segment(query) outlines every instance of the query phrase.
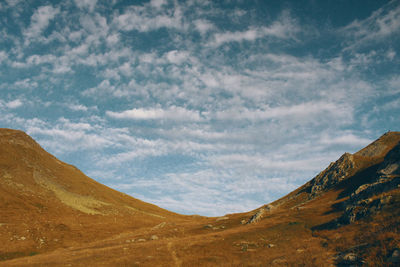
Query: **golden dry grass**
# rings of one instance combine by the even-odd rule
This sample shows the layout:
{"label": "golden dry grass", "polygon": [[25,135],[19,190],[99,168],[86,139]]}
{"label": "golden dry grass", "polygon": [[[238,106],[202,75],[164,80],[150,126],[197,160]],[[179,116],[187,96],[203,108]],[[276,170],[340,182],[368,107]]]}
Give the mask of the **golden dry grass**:
{"label": "golden dry grass", "polygon": [[[311,200],[304,187],[273,203],[275,208],[265,212],[257,223],[243,225],[257,210],[240,214],[229,214],[221,218],[179,215],[133,198],[102,185],[87,177],[73,166],[61,162],[46,152],[30,138],[21,132],[0,129],[0,266],[7,266],[287,266],[333,266],[338,253],[352,249],[370,266],[385,266],[388,255],[399,245],[399,207],[395,206],[370,219],[337,228],[326,228],[320,227],[341,216],[342,211],[337,208],[347,198],[346,191],[352,184],[346,183]],[[379,158],[365,159],[360,170],[368,168],[383,159],[379,154]],[[357,184],[362,182],[363,177],[357,176],[355,180]],[[391,194],[400,195],[400,190],[394,190]],[[369,246],[361,246],[365,242]]]}

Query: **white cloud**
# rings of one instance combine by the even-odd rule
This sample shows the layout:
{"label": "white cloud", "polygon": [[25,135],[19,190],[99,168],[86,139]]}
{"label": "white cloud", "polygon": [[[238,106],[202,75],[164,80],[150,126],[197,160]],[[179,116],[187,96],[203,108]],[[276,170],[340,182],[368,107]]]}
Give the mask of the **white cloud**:
{"label": "white cloud", "polygon": [[23,103],[20,99],[16,99],[14,100],[9,102],[5,104],[6,106],[7,107],[11,109],[14,109],[22,106],[23,104]]}
{"label": "white cloud", "polygon": [[217,141],[236,140],[240,139],[244,135],[239,135],[236,133],[226,131],[228,130],[220,131],[216,131],[209,125],[192,125],[188,126],[186,125],[182,125],[179,127],[175,127],[171,129],[160,129],[160,133],[164,136],[169,138],[173,138],[181,135],[182,139],[189,140],[194,139],[207,140],[207,142]]}
{"label": "white cloud", "polygon": [[199,112],[176,106],[172,106],[166,109],[158,108],[148,109],[140,108],[136,108],[119,112],[107,111],[106,114],[108,116],[115,119],[123,119],[144,120],[157,120],[164,119],[168,120],[185,121],[187,120],[192,121],[198,121],[202,120],[201,116],[200,116]]}
{"label": "white cloud", "polygon": [[396,57],[396,53],[393,49],[389,49],[391,50],[387,51],[386,55],[387,59],[389,59],[391,61]]}
{"label": "white cloud", "polygon": [[5,63],[5,62],[8,58],[8,56],[6,52],[4,51],[0,51],[0,65],[4,63]]}
{"label": "white cloud", "polygon": [[12,7],[16,6],[17,5],[21,2],[23,1],[21,0],[6,0],[7,4]]}
{"label": "white cloud", "polygon": [[32,55],[27,58],[26,63],[30,66],[34,65],[38,65],[46,63],[50,63],[55,62],[57,57],[53,55],[49,54],[45,55]]}
{"label": "white cloud", "polygon": [[42,32],[47,28],[51,20],[53,20],[58,13],[60,12],[60,8],[54,8],[53,6],[49,5],[47,6],[42,6],[37,9],[34,13],[31,18],[31,23],[29,27],[24,32],[25,37],[26,35],[26,40],[29,44],[29,39],[35,38],[39,37]]}
{"label": "white cloud", "polygon": [[397,76],[390,77],[392,78],[388,80],[388,91],[389,95],[391,95],[395,94],[400,93],[400,75],[395,75]]}
{"label": "white cloud", "polygon": [[52,70],[53,73],[58,74],[63,74],[67,73],[72,72],[72,68],[70,66],[62,64],[58,64],[60,65],[55,65],[53,69]]}
{"label": "white cloud", "polygon": [[68,67],[69,60],[65,57],[59,57],[49,54],[45,55],[32,55],[27,58],[25,62],[19,62],[15,61],[11,63],[14,68],[28,68],[39,65],[48,63],[53,65],[53,70],[52,68],[51,72],[56,72],[58,67],[59,68],[63,67]]}
{"label": "white cloud", "polygon": [[167,151],[163,150],[158,147],[152,147],[146,146],[148,147],[144,147],[136,148],[136,149],[132,151],[124,152],[120,153],[101,161],[101,164],[105,164],[109,166],[112,165],[117,165],[122,164],[128,161],[131,161],[138,158],[151,157],[163,155],[167,155]]}
{"label": "white cloud", "polygon": [[182,13],[180,8],[177,4],[173,9],[162,9],[159,7],[165,2],[156,0],[142,6],[132,6],[123,13],[114,19],[114,22],[120,30],[126,31],[130,31],[135,30],[142,32],[146,32],[163,28],[178,29],[182,29],[184,26],[182,22],[183,20]]}
{"label": "white cloud", "polygon": [[195,26],[196,29],[203,35],[204,35],[208,32],[214,29],[215,29],[215,25],[209,21],[204,19],[198,19],[193,22]]}
{"label": "white cloud", "polygon": [[15,81],[12,87],[16,89],[33,89],[38,87],[38,83],[35,81],[33,81],[29,78],[25,78],[27,79],[19,80]]}
{"label": "white cloud", "polygon": [[226,154],[224,155],[220,155],[214,156],[210,158],[210,162],[214,165],[219,167],[228,166],[234,166],[234,168],[239,168],[243,170],[256,170],[260,172],[270,172],[274,170],[297,171],[312,171],[319,167],[320,159],[315,158],[301,159],[290,160],[290,159],[281,160],[271,159],[271,155],[259,155],[237,154]]}
{"label": "white cloud", "polygon": [[255,27],[251,27],[247,30],[243,31],[229,32],[218,33],[214,34],[213,39],[210,44],[212,46],[219,46],[225,43],[231,42],[254,41],[261,38],[270,37],[281,39],[295,39],[295,34],[300,31],[300,30],[296,23],[290,16],[289,12],[283,12],[280,18],[274,22],[269,26]]}
{"label": "white cloud", "polygon": [[64,55],[60,56],[56,56],[51,54],[39,55],[35,55],[35,54],[28,57],[25,62],[19,62],[15,61],[11,63],[14,68],[28,68],[36,66],[37,67],[42,67],[38,65],[47,64],[51,64],[53,68],[49,69],[45,69],[46,72],[55,73],[63,73],[72,72],[72,61],[71,63],[72,58]]}
{"label": "white cloud", "polygon": [[342,28],[340,32],[348,36],[353,38],[352,42],[349,45],[348,50],[356,47],[368,45],[372,42],[379,42],[383,41],[387,37],[394,34],[398,33],[400,30],[400,6],[397,1],[392,1],[390,2],[374,12],[367,18],[361,21],[357,20],[354,21],[350,24]]}
{"label": "white cloud", "polygon": [[106,39],[107,44],[110,46],[112,46],[118,44],[120,40],[119,34],[117,33],[113,33],[109,35],[108,35]]}
{"label": "white cloud", "polygon": [[[380,107],[379,106],[378,110],[381,109],[387,111],[392,111],[392,112],[400,109],[400,98],[395,98],[390,101],[389,101]],[[396,128],[395,130],[397,130]]]}
{"label": "white cloud", "polygon": [[63,154],[67,152],[74,152],[86,150],[100,150],[113,144],[112,140],[103,134],[101,134],[101,126],[100,128],[87,122],[72,122],[69,120],[61,117],[55,124],[51,125],[47,123],[29,125],[25,126],[27,133],[33,136],[36,136],[40,143],[50,150],[60,154]]}
{"label": "white cloud", "polygon": [[151,6],[156,8],[160,8],[168,2],[165,0],[151,0],[150,3]]}
{"label": "white cloud", "polygon": [[308,102],[300,104],[289,106],[268,107],[264,109],[255,109],[251,110],[246,108],[218,111],[215,116],[217,119],[224,120],[240,120],[244,119],[257,121],[258,120],[275,119],[273,118],[279,119],[291,117],[296,118],[296,120],[305,119],[312,122],[316,117],[320,117],[322,115],[325,117],[331,116],[343,119],[347,118],[351,120],[349,116],[351,109],[332,103],[326,102]]}
{"label": "white cloud", "polygon": [[86,131],[93,130],[94,128],[92,125],[86,122],[72,122],[69,120],[64,118],[60,118],[58,121],[62,126],[64,129],[68,129],[80,131]]}
{"label": "white cloud", "polygon": [[114,79],[115,80],[120,80],[121,78],[120,73],[119,75],[119,70],[115,68],[107,68],[102,74],[103,77],[107,79],[106,80]]}
{"label": "white cloud", "polygon": [[75,3],[78,7],[82,9],[82,8],[86,8],[90,11],[93,11],[97,3],[97,0],[74,0]]}
{"label": "white cloud", "polygon": [[261,29],[250,29],[243,32],[230,32],[218,33],[214,35],[214,41],[211,45],[218,46],[219,46],[225,43],[230,42],[252,41],[256,39],[261,37],[260,30]]}
{"label": "white cloud", "polygon": [[180,64],[188,60],[189,56],[190,56],[188,52],[184,51],[181,51],[173,50],[166,53],[166,57],[168,61],[174,64]]}
{"label": "white cloud", "polygon": [[77,31],[71,31],[68,35],[68,39],[73,42],[77,42],[81,41],[83,34],[83,30],[79,30]]}
{"label": "white cloud", "polygon": [[97,13],[93,14],[95,15],[87,15],[81,16],[79,20],[82,26],[90,35],[87,36],[87,41],[92,43],[96,43],[98,41],[99,37],[103,37],[107,35],[109,28],[106,18]]}
{"label": "white cloud", "polygon": [[75,111],[88,111],[88,107],[85,106],[80,104],[68,104],[67,107],[72,110]]}
{"label": "white cloud", "polygon": [[360,137],[351,133],[345,133],[344,135],[336,136],[326,135],[322,135],[319,141],[321,143],[319,144],[328,145],[339,145],[356,146],[363,147],[367,145],[373,141],[373,140],[365,138]]}
{"label": "white cloud", "polygon": [[119,68],[119,70],[123,75],[127,76],[130,76],[131,75],[133,70],[132,71],[131,64],[128,62],[123,63]]}
{"label": "white cloud", "polygon": [[108,80],[103,80],[98,86],[87,89],[82,92],[82,95],[87,96],[97,96],[101,95],[105,93],[113,93],[115,90],[115,86],[111,85],[110,81]]}
{"label": "white cloud", "polygon": [[70,52],[72,55],[76,55],[81,56],[87,54],[89,47],[90,46],[86,43],[84,43],[71,49]]}

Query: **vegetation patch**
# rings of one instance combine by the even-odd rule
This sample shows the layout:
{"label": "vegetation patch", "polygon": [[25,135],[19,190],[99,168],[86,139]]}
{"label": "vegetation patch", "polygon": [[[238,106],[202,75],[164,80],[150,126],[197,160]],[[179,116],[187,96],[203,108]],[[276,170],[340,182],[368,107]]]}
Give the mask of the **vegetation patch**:
{"label": "vegetation patch", "polygon": [[34,176],[35,181],[41,186],[53,192],[60,201],[66,205],[72,208],[80,211],[84,213],[93,215],[98,214],[104,214],[97,209],[101,207],[111,205],[108,203],[97,200],[92,197],[88,196],[84,196],[74,193],[68,191],[39,172],[35,171]]}

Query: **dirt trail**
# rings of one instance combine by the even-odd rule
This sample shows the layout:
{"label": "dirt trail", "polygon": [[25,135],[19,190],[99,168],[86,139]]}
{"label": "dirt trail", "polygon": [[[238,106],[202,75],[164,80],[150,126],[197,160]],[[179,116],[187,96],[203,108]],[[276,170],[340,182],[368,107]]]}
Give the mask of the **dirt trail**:
{"label": "dirt trail", "polygon": [[173,248],[173,244],[172,242],[168,242],[167,247],[169,252],[170,252],[175,263],[175,265],[176,267],[180,267],[182,263],[180,259],[177,257],[175,249]]}

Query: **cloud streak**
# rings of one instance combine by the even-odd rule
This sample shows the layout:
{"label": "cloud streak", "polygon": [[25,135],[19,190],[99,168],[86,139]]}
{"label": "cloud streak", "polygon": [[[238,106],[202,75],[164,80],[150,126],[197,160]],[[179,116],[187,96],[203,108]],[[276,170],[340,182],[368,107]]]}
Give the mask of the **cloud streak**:
{"label": "cloud streak", "polygon": [[248,41],[252,42],[258,39],[265,38],[274,38],[283,40],[290,39],[295,39],[295,35],[300,31],[299,27],[296,25],[296,21],[290,17],[290,12],[285,11],[277,21],[273,22],[270,26],[256,27],[251,28],[244,31],[229,32],[225,32],[219,33],[214,34],[213,40],[209,45],[217,47],[230,42],[239,42]]}
{"label": "cloud streak", "polygon": [[161,119],[183,121],[187,120],[192,121],[198,121],[202,120],[202,119],[199,113],[195,111],[188,110],[184,108],[175,106],[172,106],[166,109],[158,108],[154,109],[150,109],[136,108],[119,112],[106,111],[106,115],[112,118],[117,119],[122,119],[145,120],[157,120]]}
{"label": "cloud streak", "polygon": [[380,42],[385,39],[394,34],[399,33],[400,25],[400,5],[395,1],[391,1],[381,8],[372,13],[368,18],[361,20],[356,20],[341,29],[342,33],[347,35],[355,40],[350,43],[349,48],[368,45],[372,42]]}

